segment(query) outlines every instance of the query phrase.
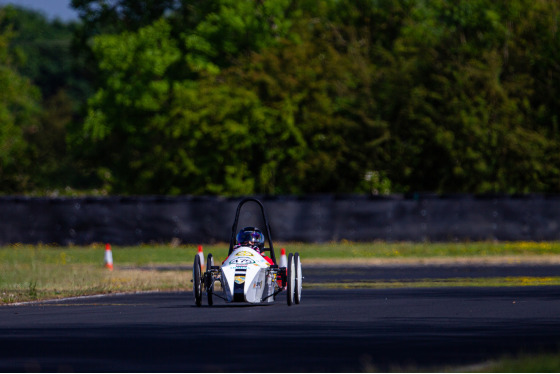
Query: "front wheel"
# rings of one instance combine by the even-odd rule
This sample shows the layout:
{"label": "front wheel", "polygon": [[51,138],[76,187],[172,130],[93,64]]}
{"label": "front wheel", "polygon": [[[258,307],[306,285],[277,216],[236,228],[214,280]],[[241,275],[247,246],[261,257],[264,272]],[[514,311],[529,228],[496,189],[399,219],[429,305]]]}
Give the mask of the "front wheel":
{"label": "front wheel", "polygon": [[295,253],[294,257],[295,271],[295,289],[294,291],[295,295],[294,300],[295,298],[295,303],[298,304],[301,302],[302,284],[303,279],[301,263],[299,253]]}
{"label": "front wheel", "polygon": [[193,293],[195,300],[196,306],[201,306],[202,298],[202,286],[201,265],[200,258],[197,254],[195,257],[193,267]]}
{"label": "front wheel", "polygon": [[287,303],[290,307],[294,302],[294,295],[296,278],[296,274],[293,253],[289,253],[287,261],[288,262],[287,267]]}

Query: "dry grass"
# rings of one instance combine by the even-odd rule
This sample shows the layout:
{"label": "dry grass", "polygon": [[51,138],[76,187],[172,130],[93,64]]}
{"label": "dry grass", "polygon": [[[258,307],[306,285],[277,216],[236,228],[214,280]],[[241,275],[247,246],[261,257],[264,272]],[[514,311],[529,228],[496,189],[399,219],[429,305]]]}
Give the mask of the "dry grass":
{"label": "dry grass", "polygon": [[560,286],[560,277],[494,277],[492,278],[456,278],[434,279],[422,279],[410,281],[406,280],[396,280],[364,281],[337,283],[307,283],[303,286],[307,288],[331,288],[346,289],[361,288],[380,289],[393,288],[452,287],[509,287],[532,286]]}
{"label": "dry grass", "polygon": [[[192,273],[188,271],[182,271],[174,270],[168,271],[125,269],[117,269],[110,271],[100,266],[90,265],[36,265],[33,271],[26,266],[12,267],[8,270],[4,264],[0,268],[2,275],[1,303],[9,303],[75,296],[121,292],[160,291],[174,291],[192,289]],[[6,275],[11,275],[9,280]]]}

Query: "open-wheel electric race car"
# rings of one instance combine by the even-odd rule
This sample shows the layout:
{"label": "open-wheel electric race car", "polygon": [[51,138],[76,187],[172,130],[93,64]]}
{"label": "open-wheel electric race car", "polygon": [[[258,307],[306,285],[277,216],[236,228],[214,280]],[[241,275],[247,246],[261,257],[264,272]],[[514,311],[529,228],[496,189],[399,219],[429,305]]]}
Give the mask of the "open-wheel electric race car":
{"label": "open-wheel electric race car", "polygon": [[[287,291],[287,305],[299,304],[301,300],[302,284],[303,278],[300,258],[298,253],[288,254],[286,264],[278,264],[276,258],[272,241],[270,228],[263,204],[255,198],[245,198],[238,204],[233,225],[229,246],[228,256],[221,266],[215,266],[212,254],[208,254],[206,264],[206,271],[202,272],[202,265],[199,255],[195,256],[193,268],[193,291],[196,305],[201,306],[204,291],[207,295],[208,305],[213,305],[213,296],[219,297],[227,302],[242,302],[256,304],[274,302],[278,294],[284,290]],[[246,202],[254,202],[260,207],[268,241],[268,247],[264,247],[264,233],[260,234],[261,247],[246,245],[238,239],[243,229],[236,237],[241,209]],[[215,283],[220,283],[221,292],[215,292]]]}

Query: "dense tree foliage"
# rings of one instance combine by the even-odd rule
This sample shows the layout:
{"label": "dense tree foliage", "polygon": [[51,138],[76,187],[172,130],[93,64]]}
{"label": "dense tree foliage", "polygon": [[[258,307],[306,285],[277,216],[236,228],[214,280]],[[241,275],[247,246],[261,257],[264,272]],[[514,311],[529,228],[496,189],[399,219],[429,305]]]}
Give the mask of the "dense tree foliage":
{"label": "dense tree foliage", "polygon": [[[61,188],[52,179],[79,190],[99,189],[110,194],[238,194],[375,193],[419,191],[490,193],[560,192],[560,130],[558,125],[560,78],[560,4],[551,0],[396,0],[194,0],[72,0],[82,22],[70,25],[51,24],[32,14],[13,14],[2,21],[0,50],[16,63],[7,64],[23,83],[11,83],[14,93],[40,100],[30,83],[37,85],[43,95],[42,111],[25,110],[30,119],[3,126],[0,134],[18,134],[20,141],[2,150],[3,160],[12,159],[11,170],[3,165],[2,178],[25,181],[2,191]],[[31,48],[10,49],[8,39],[26,38]],[[34,40],[27,36],[40,25],[47,30]],[[17,169],[13,161],[42,167]],[[22,112],[7,105],[6,116]],[[35,126],[35,137],[29,135],[29,126]]]}
{"label": "dense tree foliage", "polygon": [[[30,183],[30,177],[29,172],[30,160],[26,155],[30,148],[25,140],[25,134],[31,132],[36,124],[39,111],[39,91],[31,83],[29,79],[21,75],[17,70],[17,62],[10,50],[10,41],[13,37],[13,31],[11,27],[3,27],[0,31],[0,183],[3,191],[12,192],[28,188]],[[0,22],[4,22],[5,15],[0,11]]]}
{"label": "dense tree foliage", "polygon": [[[81,163],[68,149],[67,137],[73,125],[79,123],[79,110],[89,95],[88,91],[89,83],[81,78],[80,69],[75,63],[70,50],[70,46],[76,27],[73,23],[63,23],[58,20],[48,21],[41,13],[11,6],[1,9],[0,32],[10,36],[0,48],[7,57],[9,66],[27,83],[18,91],[26,99],[19,101],[27,110],[11,107],[12,114],[27,113],[17,126],[21,138],[19,143],[25,152],[15,154],[8,148],[1,149],[5,156],[17,160],[17,168],[12,170],[11,179],[18,179],[20,183],[2,184],[2,192],[19,193],[23,192],[34,193],[38,191],[63,189],[69,186],[81,188],[88,187]],[[18,96],[13,90],[8,97],[13,98]],[[9,91],[1,90],[8,95]]]}

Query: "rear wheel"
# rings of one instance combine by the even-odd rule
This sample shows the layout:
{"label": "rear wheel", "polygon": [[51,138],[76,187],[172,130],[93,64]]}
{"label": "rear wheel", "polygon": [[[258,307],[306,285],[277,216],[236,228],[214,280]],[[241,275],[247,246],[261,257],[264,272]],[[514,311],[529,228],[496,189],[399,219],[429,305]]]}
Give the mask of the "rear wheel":
{"label": "rear wheel", "polygon": [[201,266],[200,257],[196,254],[195,257],[193,267],[193,293],[195,300],[196,306],[201,306],[202,296],[202,287]]}
{"label": "rear wheel", "polygon": [[214,265],[213,258],[212,254],[208,254],[207,258],[206,267],[207,271],[206,272],[206,284],[205,284],[207,292],[208,301],[208,305],[212,306],[213,304],[213,295],[214,279],[212,271],[212,266]]}
{"label": "rear wheel", "polygon": [[302,284],[302,280],[303,280],[301,264],[299,253],[295,253],[294,257],[295,273],[295,287],[294,294],[295,292],[294,300],[296,304],[299,304],[301,300]]}
{"label": "rear wheel", "polygon": [[288,264],[287,269],[287,302],[288,306],[291,306],[294,302],[295,280],[296,282],[295,273],[295,269],[294,258],[292,253],[290,253],[287,260]]}

